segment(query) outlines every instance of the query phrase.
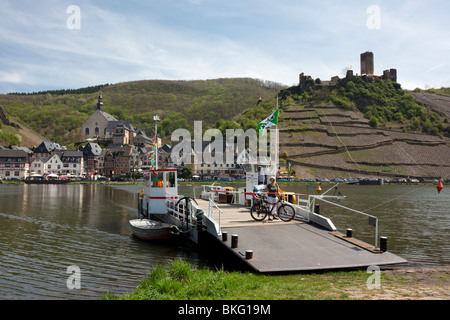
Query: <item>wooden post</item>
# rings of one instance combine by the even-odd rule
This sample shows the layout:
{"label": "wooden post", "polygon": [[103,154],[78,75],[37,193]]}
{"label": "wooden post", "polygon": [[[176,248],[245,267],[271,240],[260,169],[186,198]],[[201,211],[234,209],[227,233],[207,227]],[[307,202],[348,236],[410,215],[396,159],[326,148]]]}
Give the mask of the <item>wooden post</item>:
{"label": "wooden post", "polygon": [[352,238],[352,229],[348,228],[346,231],[346,236],[350,238]]}
{"label": "wooden post", "polygon": [[380,237],[380,249],[382,252],[386,252],[387,250],[387,237]]}
{"label": "wooden post", "polygon": [[238,246],[238,236],[237,234],[233,234],[231,238],[231,248],[237,248]]}

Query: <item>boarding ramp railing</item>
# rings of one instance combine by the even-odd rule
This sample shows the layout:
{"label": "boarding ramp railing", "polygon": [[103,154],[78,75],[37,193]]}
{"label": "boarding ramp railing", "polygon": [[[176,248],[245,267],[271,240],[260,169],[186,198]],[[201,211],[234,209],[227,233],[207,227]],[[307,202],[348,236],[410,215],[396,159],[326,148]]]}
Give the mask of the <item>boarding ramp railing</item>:
{"label": "boarding ramp railing", "polygon": [[[179,202],[177,207],[176,203],[182,198],[175,195],[167,194],[166,197],[167,207],[168,213],[175,217],[177,219],[183,222],[190,227],[186,228],[189,229],[197,225],[197,221],[202,220],[210,232],[210,233],[214,233],[218,236],[222,235],[221,234],[221,222],[222,210],[216,205],[212,199],[209,199],[208,209],[201,207],[193,201],[189,201],[188,204],[189,207],[186,206],[186,202],[184,201]],[[197,212],[201,209],[201,213]]]}
{"label": "boarding ramp railing", "polygon": [[[329,200],[341,200],[345,199],[345,196],[339,195],[327,195],[333,190],[337,189],[338,183],[320,195],[301,194],[290,192],[285,192],[281,194],[286,196],[286,202],[295,208],[295,220],[315,223],[331,231],[336,231],[337,229],[331,219],[319,213],[316,207],[317,202],[321,201],[330,205],[335,206],[350,212],[369,218],[369,225],[374,227],[374,234],[375,242],[374,247],[377,248],[378,238],[378,219],[377,217],[342,205]],[[212,208],[220,211],[219,207],[214,203],[218,198],[219,193],[233,194],[233,199],[232,203],[237,203],[237,199],[242,196],[254,194],[251,192],[233,191],[227,190],[223,187],[216,186],[210,185],[212,186],[203,186],[211,188],[207,192],[205,187],[202,196],[207,195],[205,199],[210,201],[208,215],[214,216],[211,212]],[[219,217],[219,231],[220,229],[220,212]],[[295,196],[295,204],[294,202],[292,196]]]}

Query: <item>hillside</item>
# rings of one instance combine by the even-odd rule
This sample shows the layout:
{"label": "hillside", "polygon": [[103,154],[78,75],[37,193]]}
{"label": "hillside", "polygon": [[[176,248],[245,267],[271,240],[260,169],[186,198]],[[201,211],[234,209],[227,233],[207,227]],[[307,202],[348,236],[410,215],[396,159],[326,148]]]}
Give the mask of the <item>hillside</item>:
{"label": "hillside", "polygon": [[[18,144],[26,146],[33,146],[46,139],[65,144],[78,142],[81,125],[95,110],[99,91],[103,94],[104,110],[119,119],[128,120],[136,127],[154,127],[153,115],[160,114],[159,133],[168,141],[172,130],[179,128],[191,128],[194,120],[202,120],[204,130],[208,126],[215,127],[224,132],[228,128],[256,129],[258,123],[272,112],[276,104],[276,94],[280,96],[280,157],[294,167],[297,176],[305,178],[364,177],[403,177],[450,178],[450,97],[447,89],[405,92],[398,83],[354,76],[341,79],[335,83],[323,83],[318,79],[310,79],[301,87],[283,88],[275,83],[251,79],[221,79],[202,81],[163,81],[155,80],[130,82],[73,90],[66,90],[29,94],[0,95],[0,106],[3,116],[0,125],[0,145]],[[261,95],[262,103],[256,103]]]}
{"label": "hillside", "polygon": [[413,96],[400,89],[397,83],[372,82],[366,86],[360,79],[354,80],[350,83],[344,79],[335,85],[327,86],[312,83],[308,88],[301,90],[297,86],[280,92],[284,95],[283,110],[283,118],[280,124],[280,155],[293,165],[297,175],[303,178],[396,177],[450,178],[450,139],[449,122],[450,100],[429,92],[421,96]]}
{"label": "hillside", "polygon": [[[15,123],[21,127],[28,127],[50,140],[64,144],[79,142],[79,135],[82,123],[96,110],[97,97],[100,92],[103,96],[104,111],[113,115],[118,119],[131,121],[134,127],[154,127],[153,115],[159,115],[162,120],[159,125],[159,134],[168,137],[175,128],[192,128],[194,120],[203,120],[205,126],[213,126],[220,119],[229,120],[247,108],[254,106],[260,96],[264,99],[272,99],[282,86],[273,82],[244,78],[220,79],[200,81],[173,81],[151,80],[128,82],[74,90],[51,91],[31,94],[20,94],[0,95],[0,106],[9,117],[14,119]],[[0,145],[16,141],[9,136],[8,140],[0,138]],[[26,140],[20,133],[9,129],[14,135],[18,134],[24,146]]]}
{"label": "hillside", "polygon": [[0,107],[0,146],[18,145],[27,146],[32,146],[40,144],[45,138],[36,133],[35,131],[24,125],[18,125],[16,119],[9,117],[7,113]]}

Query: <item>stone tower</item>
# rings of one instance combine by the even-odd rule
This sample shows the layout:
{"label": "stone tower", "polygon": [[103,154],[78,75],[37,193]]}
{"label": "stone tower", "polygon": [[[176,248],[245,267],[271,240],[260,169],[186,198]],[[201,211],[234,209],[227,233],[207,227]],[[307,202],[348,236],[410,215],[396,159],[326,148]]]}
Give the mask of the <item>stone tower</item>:
{"label": "stone tower", "polygon": [[395,82],[397,82],[397,70],[395,69],[391,69],[389,70],[385,70],[383,73],[382,79],[385,80],[389,80]]}
{"label": "stone tower", "polygon": [[363,74],[369,75],[373,75],[374,73],[374,56],[372,52],[366,52],[361,54],[361,75],[365,75]]}

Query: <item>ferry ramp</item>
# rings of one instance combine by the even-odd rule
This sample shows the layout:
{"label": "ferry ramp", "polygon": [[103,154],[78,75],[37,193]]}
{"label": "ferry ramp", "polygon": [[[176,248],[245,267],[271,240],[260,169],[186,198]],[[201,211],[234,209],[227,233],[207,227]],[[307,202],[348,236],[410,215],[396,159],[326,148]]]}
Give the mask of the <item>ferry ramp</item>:
{"label": "ferry ramp", "polygon": [[[217,204],[222,212],[221,219],[221,227],[222,235],[216,238],[216,242],[226,250],[230,252],[256,272],[266,273],[307,271],[337,269],[361,268],[373,265],[378,266],[406,263],[406,260],[388,251],[384,252],[354,238],[348,238],[340,233],[331,231],[313,223],[299,221],[283,222],[279,220],[258,222],[252,219],[248,207],[226,204]],[[208,204],[207,201],[197,199],[201,207],[206,208]]]}

